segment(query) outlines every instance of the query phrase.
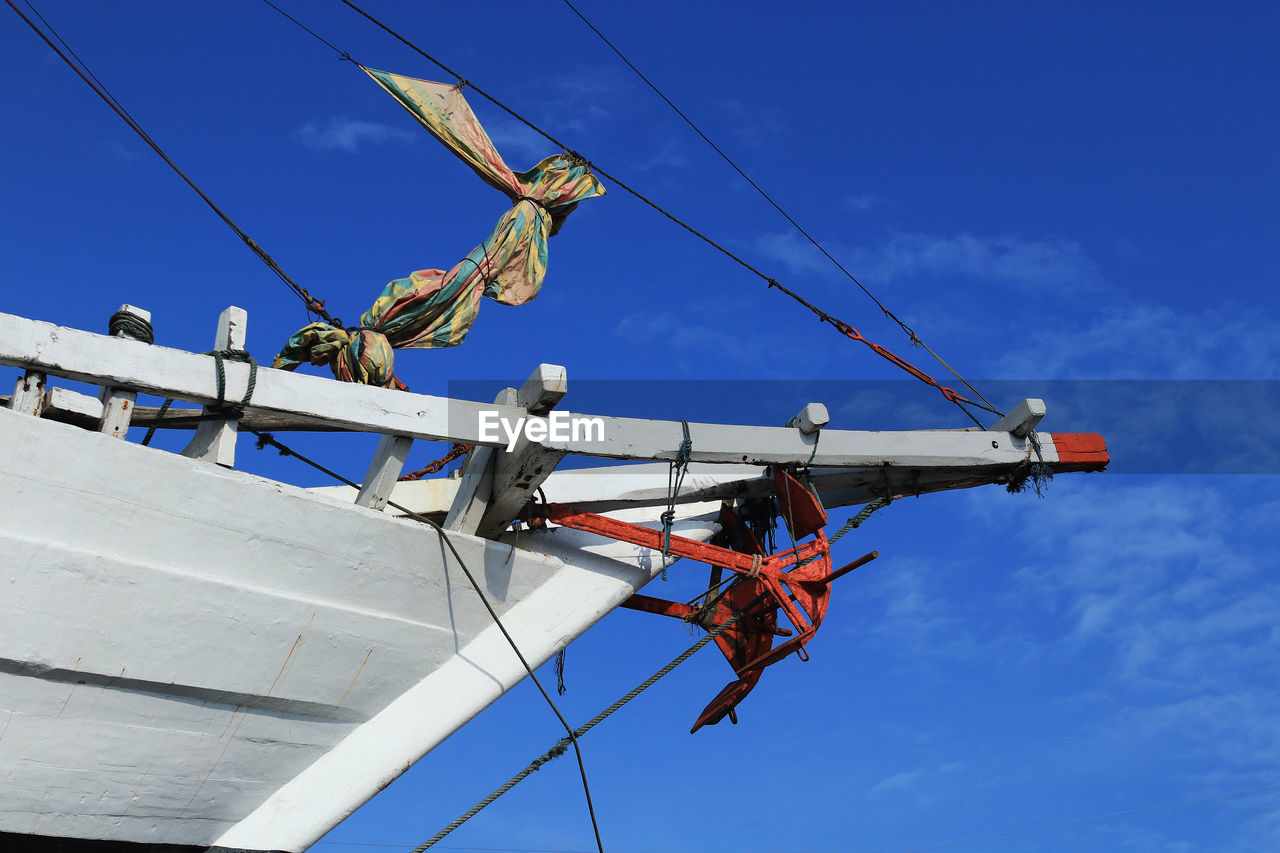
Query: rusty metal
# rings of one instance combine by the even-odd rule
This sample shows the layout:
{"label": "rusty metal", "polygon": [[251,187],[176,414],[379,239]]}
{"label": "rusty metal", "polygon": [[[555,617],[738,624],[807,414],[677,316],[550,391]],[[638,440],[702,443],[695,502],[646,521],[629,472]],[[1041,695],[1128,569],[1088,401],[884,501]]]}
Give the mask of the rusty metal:
{"label": "rusty metal", "polygon": [[[533,505],[526,510],[526,520],[533,524],[548,522],[656,550],[667,544],[671,554],[735,572],[739,577],[718,595],[708,594],[700,607],[638,594],[623,602],[625,607],[689,621],[706,627],[738,616],[738,622],[715,639],[738,678],[724,687],[700,714],[690,731],[736,716],[734,708],[753,689],[766,667],[794,653],[804,654],[804,646],[816,633],[828,610],[831,582],[878,557],[876,551],[832,572],[829,543],[820,526],[827,518],[811,492],[782,471],[778,479],[787,492],[786,502],[798,530],[808,530],[813,538],[771,555],[762,554],[754,537],[728,537],[756,551],[748,553],[671,534],[666,544],[661,531],[554,503]],[[727,508],[720,517],[723,525],[741,524]],[[793,629],[778,625],[780,613]],[[775,637],[786,639],[775,647]]]}

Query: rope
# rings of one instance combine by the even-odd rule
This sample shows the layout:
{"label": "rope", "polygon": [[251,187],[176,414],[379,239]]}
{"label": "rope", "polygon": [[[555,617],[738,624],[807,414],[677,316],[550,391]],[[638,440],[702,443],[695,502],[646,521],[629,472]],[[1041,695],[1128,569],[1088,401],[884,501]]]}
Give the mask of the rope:
{"label": "rope", "polygon": [[[350,0],[341,0],[344,4],[458,81],[460,85],[465,84],[496,107],[571,156],[580,159],[583,164],[716,250],[808,309],[823,322],[832,325],[847,336],[868,346],[875,352],[916,377],[938,389],[945,398],[956,405],[979,426],[986,427],[964,406],[971,405],[999,416],[1004,414],[985,401],[979,403],[958,394],[881,346],[865,339],[850,326],[816,307],[713,239],[682,220],[625,182],[584,158],[568,146],[461,75]],[[912,332],[912,342],[924,345]],[[926,346],[924,348],[937,358],[936,354]],[[338,51],[343,58],[350,59],[348,55]]]}
{"label": "rope", "polygon": [[151,323],[144,318],[124,310],[119,310],[110,317],[108,323],[108,334],[114,337],[122,335],[147,344],[154,344],[154,331]]}
{"label": "rope", "polygon": [[910,326],[898,317],[830,253],[717,145],[647,77],[590,21],[568,0],[564,0],[565,5],[591,30],[705,142],[803,236],[867,296],[882,312],[885,316],[895,322],[907,336],[913,346],[921,346],[989,407],[990,403],[952,367],[925,344]]}
{"label": "rope", "polygon": [[[857,528],[875,512],[891,504],[891,497],[879,497],[863,507],[857,514],[852,517],[832,536],[828,540],[829,546],[834,546],[841,538],[852,530]],[[819,558],[815,556],[797,564],[796,569]]]}
{"label": "rope", "polygon": [[[566,736],[558,742],[501,786],[469,809],[425,842],[414,849],[411,853],[421,853],[434,845],[495,801],[545,764],[564,753],[571,738]],[[581,737],[639,695],[737,622],[741,614],[735,614],[703,637],[661,669],[577,729],[572,732],[571,737]]]}
{"label": "rope", "polygon": [[165,414],[174,401],[174,398],[167,398],[163,402],[157,414],[155,420],[146,433],[141,443],[142,446],[147,446],[151,441],[160,424],[164,419]]}
{"label": "rope", "polygon": [[1036,433],[1033,429],[1028,436],[1037,460],[1034,464],[1029,462],[1021,470],[1012,477],[1006,488],[1011,493],[1020,493],[1026,488],[1026,484],[1030,482],[1037,496],[1044,498],[1043,490],[1052,479],[1054,475],[1052,469],[1044,460],[1041,447]]}
{"label": "rope", "polygon": [[675,501],[684,479],[691,456],[692,444],[688,422],[682,419],[683,438],[675,459],[670,463],[668,481],[668,508],[661,515],[663,538],[662,551],[664,559],[662,579],[667,580],[666,558],[670,555],[670,543],[672,528],[675,516]]}
{"label": "rope", "polygon": [[[215,363],[217,401],[210,408],[221,416],[237,418],[243,415],[243,410],[249,403],[256,387],[257,363],[246,350],[236,349],[213,350],[203,354],[213,356]],[[244,397],[237,405],[229,406],[225,399],[225,373],[224,360],[249,364],[249,374]]]}
{"label": "rope", "polygon": [[341,327],[341,322],[327,313],[322,300],[318,300],[286,274],[278,264],[178,167],[121,104],[106,89],[87,66],[28,0],[26,4],[58,41],[75,57],[75,62],[66,54],[29,18],[10,0],[4,1],[97,95],[209,206],[209,207],[268,267],[293,292],[304,302],[308,311],[321,317],[335,326]]}
{"label": "rope", "polygon": [[565,667],[567,654],[566,648],[562,648],[556,653],[554,665],[554,670],[556,678],[557,695],[563,695],[568,691],[565,682]]}

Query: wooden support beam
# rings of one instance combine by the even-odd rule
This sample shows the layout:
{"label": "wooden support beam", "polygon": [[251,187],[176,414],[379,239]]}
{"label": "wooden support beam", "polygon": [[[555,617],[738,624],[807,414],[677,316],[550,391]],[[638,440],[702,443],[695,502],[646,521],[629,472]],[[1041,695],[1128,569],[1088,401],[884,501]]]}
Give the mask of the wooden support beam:
{"label": "wooden support beam", "polygon": [[552,410],[567,393],[567,372],[565,367],[543,363],[539,365],[517,392],[517,404],[527,410],[530,415],[543,416]]}
{"label": "wooden support beam", "polygon": [[[136,402],[137,392],[128,388],[104,387],[101,396],[103,411],[98,428],[100,432],[114,438],[125,439]],[[151,317],[150,312],[124,303],[118,311],[127,313],[149,324]],[[138,340],[133,334],[125,329],[115,332],[115,337],[130,340]]]}
{"label": "wooden support beam", "polygon": [[[99,398],[60,387],[48,388],[45,394],[42,416],[50,419],[73,423],[95,429],[102,417],[103,405]],[[135,418],[140,412],[136,406],[134,412]]]}
{"label": "wooden support beam", "polygon": [[[522,434],[509,449],[496,451],[490,499],[474,533],[485,538],[495,538],[507,529],[511,522],[564,457],[566,451],[549,449],[529,440],[526,434]],[[548,415],[567,392],[567,372],[564,367],[540,364],[517,394],[516,402],[533,416]]]}
{"label": "wooden support beam", "polygon": [[[476,446],[468,456],[460,470],[461,478],[458,490],[446,518],[444,529],[471,534],[476,532],[492,497],[494,473],[497,465],[497,457],[503,453],[501,449],[488,446]],[[516,408],[519,392],[513,388],[506,388],[499,392],[493,405],[523,411]]]}
{"label": "wooden support beam", "polygon": [[991,431],[1000,431],[1009,432],[1020,438],[1026,438],[1035,428],[1048,411],[1043,399],[1033,398],[1027,398],[991,427]]}
{"label": "wooden support beam", "polygon": [[27,370],[22,377],[18,379],[14,392],[9,402],[9,406],[13,411],[37,417],[41,415],[44,399],[45,374],[31,370]]}
{"label": "wooden support beam", "polygon": [[816,433],[830,421],[828,411],[823,403],[809,403],[796,415],[789,420],[785,426],[799,428],[803,434],[808,435]]}
{"label": "wooden support beam", "polygon": [[[182,452],[184,456],[217,464],[229,468],[234,468],[238,423],[236,419],[224,419],[199,422],[194,436]],[[241,308],[231,305],[220,314],[213,347],[217,351],[245,350],[247,338],[247,312]],[[209,407],[203,407],[202,414],[206,416],[218,415],[217,411]]]}
{"label": "wooden support beam", "polygon": [[357,505],[380,511],[385,507],[406,460],[413,442],[412,438],[406,436],[383,435],[378,445],[361,488],[355,500]]}

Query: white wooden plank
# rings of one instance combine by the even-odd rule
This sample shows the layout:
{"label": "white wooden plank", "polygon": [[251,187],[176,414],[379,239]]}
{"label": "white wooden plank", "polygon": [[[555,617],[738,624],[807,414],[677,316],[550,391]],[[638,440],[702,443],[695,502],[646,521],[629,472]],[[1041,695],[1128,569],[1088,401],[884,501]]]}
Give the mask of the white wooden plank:
{"label": "white wooden plank", "polygon": [[381,511],[385,507],[410,451],[413,441],[410,437],[394,435],[383,435],[380,441],[365,477],[363,484],[355,500],[357,505]]}
{"label": "white wooden plank", "polygon": [[[195,434],[187,446],[182,452],[184,456],[218,464],[228,468],[234,467],[238,422],[233,419],[220,419],[201,422],[197,427]],[[241,308],[231,305],[220,314],[213,349],[220,351],[231,349],[246,350],[247,332],[247,312]],[[207,416],[219,414],[216,410],[205,406],[202,413]]]}
{"label": "white wooden plank", "polygon": [[17,381],[14,392],[9,403],[10,409],[16,412],[33,416],[40,416],[43,404],[44,389],[46,378],[44,373],[28,370]]}
{"label": "white wooden plank", "polygon": [[81,420],[101,421],[103,409],[102,401],[98,398],[64,388],[54,387],[46,391],[43,412],[46,416],[59,416]]}

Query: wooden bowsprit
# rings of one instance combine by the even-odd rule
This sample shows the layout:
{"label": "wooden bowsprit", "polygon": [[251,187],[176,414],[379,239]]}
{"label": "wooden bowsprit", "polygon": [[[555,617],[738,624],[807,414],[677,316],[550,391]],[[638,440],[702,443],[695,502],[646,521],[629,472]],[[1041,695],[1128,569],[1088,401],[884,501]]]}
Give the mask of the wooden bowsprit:
{"label": "wooden bowsprit", "polygon": [[[753,689],[766,667],[795,652],[807,660],[804,647],[816,633],[827,613],[832,581],[878,557],[874,551],[833,572],[828,541],[821,529],[827,517],[813,494],[783,470],[774,469],[782,515],[795,537],[812,535],[813,539],[766,556],[756,539],[728,508],[721,511],[723,528],[740,527],[741,551],[671,535],[668,553],[735,572],[739,577],[721,594],[706,601],[701,607],[637,594],[630,597],[622,606],[694,622],[706,628],[738,615],[738,622],[715,639],[738,678],[724,687],[699,715],[690,732],[728,717],[736,723],[735,707]],[[662,531],[553,503],[530,507],[527,518],[536,525],[538,519],[660,551],[664,544]],[[779,627],[779,610],[793,628]],[[774,637],[788,638],[774,647]]]}

